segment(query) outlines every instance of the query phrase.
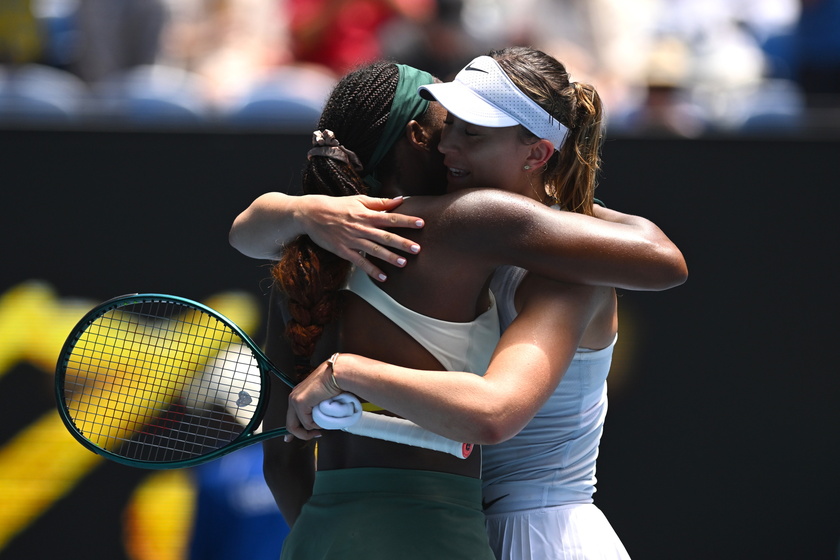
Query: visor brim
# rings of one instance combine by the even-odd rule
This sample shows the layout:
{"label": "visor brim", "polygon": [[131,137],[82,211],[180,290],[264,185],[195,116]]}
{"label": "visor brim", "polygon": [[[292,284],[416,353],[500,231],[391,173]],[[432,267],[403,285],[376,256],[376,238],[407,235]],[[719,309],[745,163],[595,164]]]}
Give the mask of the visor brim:
{"label": "visor brim", "polygon": [[451,82],[431,84],[419,87],[418,92],[425,99],[437,101],[448,111],[460,119],[475,125],[495,128],[508,127],[519,125],[518,121],[485,100],[470,88],[456,81]]}

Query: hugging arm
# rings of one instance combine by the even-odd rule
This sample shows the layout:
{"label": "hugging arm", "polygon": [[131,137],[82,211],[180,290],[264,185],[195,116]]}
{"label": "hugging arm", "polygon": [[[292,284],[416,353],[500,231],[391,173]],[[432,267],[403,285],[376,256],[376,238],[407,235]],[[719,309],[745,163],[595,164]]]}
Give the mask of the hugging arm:
{"label": "hugging arm", "polygon": [[[315,442],[295,439],[287,443],[281,436],[266,440],[262,443],[264,452],[263,473],[267,484],[283,517],[289,526],[293,525],[300,513],[301,509],[311,495],[315,476]],[[286,406],[274,407],[277,401],[287,402],[288,388],[277,379],[271,379],[274,402],[270,406],[265,415],[263,424],[265,430],[285,426]]]}
{"label": "hugging arm", "polygon": [[[286,522],[291,526],[297,518],[303,505],[311,496],[315,473],[315,445],[313,441],[305,441],[295,440],[289,443],[284,442],[283,437],[274,437],[263,442],[264,460],[263,471],[266,482]],[[288,371],[292,371],[290,357],[291,353],[282,333],[285,325],[283,314],[284,301],[278,290],[273,289],[268,311],[266,354],[274,364]],[[289,387],[275,376],[271,375],[268,407],[263,418],[263,432],[285,426]]]}
{"label": "hugging arm", "polygon": [[[632,290],[663,290],[682,284],[687,278],[686,260],[675,244],[652,222],[647,219],[597,207],[595,217],[549,209],[527,198],[497,190],[479,189],[445,195],[447,219],[462,221],[464,235],[458,235],[468,253],[492,252],[483,256],[507,264],[515,264],[557,280],[576,283],[616,287]],[[290,196],[279,193],[268,193],[258,198],[236,218],[229,236],[232,245],[245,255],[256,258],[278,259],[286,242],[301,234],[308,234],[318,245],[351,262],[375,279],[382,280],[382,271],[359,251],[376,256],[396,266],[405,266],[405,259],[386,248],[390,247],[409,254],[420,251],[415,243],[383,228],[418,228],[424,221],[419,217],[378,211],[401,204],[402,199],[376,199],[362,196],[334,197],[319,195]]]}
{"label": "hugging arm", "polygon": [[312,418],[312,408],[321,401],[338,393],[330,378],[331,372],[342,389],[406,418],[431,431],[452,439],[480,444],[495,444],[513,437],[527,424],[554,390],[573,357],[584,329],[597,309],[599,288],[579,285],[567,285],[544,279],[535,279],[545,285],[543,289],[532,290],[519,315],[502,336],[486,373],[482,376],[467,372],[420,370],[396,366],[353,354],[339,354],[333,370],[325,362],[292,391],[286,422],[291,432],[305,440],[320,433]]}
{"label": "hugging arm", "polygon": [[390,247],[411,254],[419,251],[419,247],[413,242],[382,228],[420,228],[424,224],[420,218],[390,212],[401,204],[403,199],[374,198],[362,195],[343,197],[319,195],[291,196],[283,193],[274,192],[261,195],[236,217],[229,233],[229,243],[244,255],[254,258],[276,260],[282,255],[284,245],[300,235],[307,233],[315,243],[361,268],[373,278],[382,280],[383,273],[374,263],[362,256],[360,252],[375,256],[396,266],[404,266],[405,258],[386,249]]}
{"label": "hugging arm", "polygon": [[[512,437],[529,421],[559,381],[569,363],[591,314],[594,294],[611,286],[633,289],[665,289],[682,283],[687,273],[681,252],[656,226],[646,220],[609,211],[601,219],[550,209],[527,198],[500,191],[484,189],[437,197],[439,213],[429,217],[429,232],[437,231],[466,256],[462,263],[481,261],[517,265],[544,276],[573,283],[562,288],[566,298],[553,296],[523,310],[506,332],[496,351],[490,367],[483,378],[467,372],[422,371],[399,367],[343,353],[333,371],[340,387],[448,438],[475,443],[492,444]],[[291,432],[305,440],[319,432],[311,417],[312,406],[337,393],[330,381],[328,367],[324,363],[292,391],[286,423]],[[423,204],[422,196],[407,201],[409,212]]]}
{"label": "hugging arm", "polygon": [[456,193],[444,210],[444,221],[459,223],[459,235],[451,235],[451,247],[482,260],[519,266],[537,274],[563,282],[637,290],[665,290],[682,284],[688,276],[684,257],[678,248],[655,224],[643,218],[600,208],[597,217],[551,209],[528,198],[498,190],[478,189]]}

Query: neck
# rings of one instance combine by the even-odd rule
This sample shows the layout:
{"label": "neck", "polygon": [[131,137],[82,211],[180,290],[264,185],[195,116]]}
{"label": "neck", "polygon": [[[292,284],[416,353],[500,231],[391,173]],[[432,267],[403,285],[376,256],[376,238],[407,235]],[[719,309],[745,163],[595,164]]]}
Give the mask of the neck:
{"label": "neck", "polygon": [[540,176],[536,176],[527,175],[520,183],[516,191],[520,194],[529,198],[541,204],[550,205],[554,203],[554,199],[548,194],[545,186]]}
{"label": "neck", "polygon": [[428,156],[429,152],[412,146],[407,142],[399,141],[395,147],[396,164],[394,168],[396,172],[387,177],[381,178],[383,186],[383,196],[418,196],[444,194],[446,187],[445,169],[442,163],[442,158],[433,159]]}

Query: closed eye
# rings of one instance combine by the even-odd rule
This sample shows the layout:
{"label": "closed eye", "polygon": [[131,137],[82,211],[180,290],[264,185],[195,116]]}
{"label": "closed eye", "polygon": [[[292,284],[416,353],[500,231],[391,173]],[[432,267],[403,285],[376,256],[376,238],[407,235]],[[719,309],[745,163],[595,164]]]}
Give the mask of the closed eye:
{"label": "closed eye", "polygon": [[446,117],[443,121],[444,126],[448,129],[452,130],[454,129],[462,133],[466,136],[472,137],[481,135],[479,131],[471,124],[456,118],[455,116],[448,112]]}

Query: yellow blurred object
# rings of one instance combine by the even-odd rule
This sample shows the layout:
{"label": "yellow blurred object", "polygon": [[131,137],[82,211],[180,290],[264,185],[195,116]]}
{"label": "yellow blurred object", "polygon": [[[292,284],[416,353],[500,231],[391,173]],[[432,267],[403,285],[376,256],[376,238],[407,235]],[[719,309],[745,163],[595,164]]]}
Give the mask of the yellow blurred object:
{"label": "yellow blurred object", "polygon": [[86,304],[59,306],[54,291],[45,282],[31,281],[16,286],[0,296],[0,339],[3,343],[0,347],[0,378],[16,363],[22,360],[31,361],[46,371],[52,372],[59,352],[68,333],[90,306]]}
{"label": "yellow blurred object", "polygon": [[[175,322],[150,320],[117,309],[97,318],[78,339],[68,362],[66,374],[66,403],[78,428],[93,443],[103,449],[114,450],[160,416],[216,355],[237,339],[231,332],[214,329],[218,322],[211,316],[189,309]],[[226,336],[214,336],[215,332]]]}
{"label": "yellow blurred object", "polygon": [[154,472],[138,487],[125,511],[124,524],[125,522],[126,549],[131,560],[186,560],[195,507],[196,493],[193,482],[186,471],[180,470]]}
{"label": "yellow blurred object", "polygon": [[68,491],[85,475],[101,461],[100,457],[80,445],[66,429],[57,412],[49,412],[34,423],[22,430],[9,442],[0,448],[0,494],[3,498],[3,506],[0,510],[0,551],[19,532]]}
{"label": "yellow blurred object", "polygon": [[6,60],[18,64],[38,61],[43,49],[42,32],[38,21],[32,12],[32,0],[3,0],[0,4],[0,60]]}
{"label": "yellow blurred object", "polygon": [[[19,432],[0,449],[0,493],[4,502],[0,509],[0,551],[19,533],[72,489],[102,461],[101,457],[89,451],[71,436],[56,411],[49,411],[32,424],[18,427]],[[99,302],[77,299],[59,299],[52,288],[45,282],[34,280],[17,285],[0,296],[0,379],[20,362],[28,362],[52,377],[58,356],[67,336],[83,316]],[[170,477],[164,477],[153,489],[169,488],[168,494],[181,500],[175,509],[168,501],[166,515],[160,514],[157,503],[142,498],[131,506],[132,527],[147,527],[146,520],[157,511],[158,523],[172,524],[169,529],[143,530],[146,537],[155,540],[142,545],[142,551],[183,549],[172,548],[176,533],[184,530],[182,515],[191,515],[191,494],[184,487],[183,473],[178,471]],[[246,332],[256,329],[261,319],[258,305],[251,296],[240,292],[225,292],[209,298],[206,304],[223,314]],[[136,558],[177,558],[162,552]],[[0,401],[0,405],[9,406],[8,402]]]}

